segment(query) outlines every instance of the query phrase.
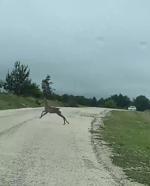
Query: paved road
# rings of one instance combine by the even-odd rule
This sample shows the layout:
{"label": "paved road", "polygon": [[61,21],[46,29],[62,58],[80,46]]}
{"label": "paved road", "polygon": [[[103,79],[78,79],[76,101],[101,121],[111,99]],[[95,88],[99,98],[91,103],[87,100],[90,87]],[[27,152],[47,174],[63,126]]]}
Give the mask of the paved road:
{"label": "paved road", "polygon": [[105,109],[87,108],[78,109],[72,108],[62,108],[63,114],[67,117],[70,122],[70,125],[62,125],[64,121],[55,114],[47,115],[41,119],[38,118],[42,109],[24,109],[16,110],[0,111],[0,186],[74,186],[108,186],[119,185],[110,172],[101,164],[97,162],[97,159],[91,144],[91,133],[88,131],[91,127],[91,122],[95,116],[99,117],[104,115]]}

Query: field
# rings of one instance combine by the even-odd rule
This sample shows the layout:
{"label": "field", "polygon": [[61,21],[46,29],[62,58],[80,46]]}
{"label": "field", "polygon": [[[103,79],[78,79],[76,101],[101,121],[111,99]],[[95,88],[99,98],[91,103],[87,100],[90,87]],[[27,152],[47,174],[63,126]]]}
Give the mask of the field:
{"label": "field", "polygon": [[[38,99],[30,97],[23,97],[14,95],[6,94],[0,94],[0,110],[11,109],[21,108],[34,107],[39,107],[43,106],[43,101],[42,99]],[[57,101],[50,101],[50,105],[55,106],[62,106],[63,104]]]}
{"label": "field", "polygon": [[128,177],[135,181],[148,185],[150,185],[150,112],[142,112],[116,111],[112,111],[110,116],[107,117],[104,121],[104,130],[102,131],[102,135],[103,139],[107,142],[112,149],[113,153],[112,160],[115,165],[122,167]]}

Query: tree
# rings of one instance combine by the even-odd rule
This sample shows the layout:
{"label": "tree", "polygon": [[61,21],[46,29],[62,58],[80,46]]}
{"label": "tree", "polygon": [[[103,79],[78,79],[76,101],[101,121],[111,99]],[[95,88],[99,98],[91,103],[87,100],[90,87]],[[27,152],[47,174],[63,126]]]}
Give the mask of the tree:
{"label": "tree", "polygon": [[30,84],[26,84],[26,85],[22,91],[23,91],[23,95],[26,96],[32,96],[38,98],[42,97],[42,93],[39,87],[36,83],[28,83]]}
{"label": "tree", "polygon": [[91,106],[93,107],[97,107],[98,104],[97,101],[96,97],[93,97],[91,101]]}
{"label": "tree", "polygon": [[14,65],[14,69],[6,75],[6,79],[5,82],[0,83],[0,87],[2,87],[7,91],[18,95],[29,96],[37,97],[41,97],[42,94],[40,89],[36,83],[32,83],[31,79],[29,78],[30,72],[28,66],[21,64],[18,60]]}
{"label": "tree", "polygon": [[52,94],[53,91],[51,86],[53,83],[52,84],[50,75],[47,75],[45,79],[42,80],[42,85],[43,95],[45,98],[49,98]]}
{"label": "tree", "polygon": [[15,94],[19,95],[23,94],[23,90],[25,89],[26,85],[30,84],[31,82],[30,78],[29,80],[30,69],[29,71],[28,66],[22,64],[18,61],[14,63],[14,68],[11,73],[8,70],[8,74],[6,76],[6,80],[4,85],[4,89]]}
{"label": "tree", "polygon": [[4,87],[4,81],[0,80],[0,93]]}
{"label": "tree", "polygon": [[105,101],[105,99],[104,98],[100,98],[98,101],[98,106],[100,107],[104,107]]}
{"label": "tree", "polygon": [[121,94],[117,95],[114,95],[109,98],[115,102],[117,107],[120,108],[127,108],[130,104],[131,103],[130,98],[126,97],[128,96],[124,96]]}
{"label": "tree", "polygon": [[137,110],[142,111],[146,110],[150,108],[150,103],[149,99],[142,95],[141,95],[137,97],[136,98],[134,101],[134,105],[136,106]]}
{"label": "tree", "polygon": [[117,108],[115,101],[111,99],[107,99],[105,102],[104,106],[108,108]]}

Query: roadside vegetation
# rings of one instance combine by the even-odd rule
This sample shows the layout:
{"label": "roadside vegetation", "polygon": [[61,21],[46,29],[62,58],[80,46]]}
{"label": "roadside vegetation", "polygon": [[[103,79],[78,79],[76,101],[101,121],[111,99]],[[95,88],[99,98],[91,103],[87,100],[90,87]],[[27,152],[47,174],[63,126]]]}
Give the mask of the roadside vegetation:
{"label": "roadside vegetation", "polygon": [[[44,103],[42,99],[40,99],[32,97],[27,97],[19,96],[11,94],[8,94],[0,93],[0,110],[11,109],[26,108],[31,107],[29,108],[40,107],[44,106]],[[50,105],[55,106],[63,106],[63,103],[62,103],[58,101],[53,100],[49,100]]]}
{"label": "roadside vegetation", "polygon": [[150,112],[142,112],[116,111],[112,111],[111,115],[107,117],[104,121],[104,130],[102,130],[102,136],[104,140],[104,141],[108,142],[109,146],[112,148],[113,152],[112,160],[114,164],[123,168],[127,176],[135,181],[148,185],[150,185]]}
{"label": "roadside vegetation", "polygon": [[[51,81],[51,77],[50,75],[46,75],[46,79],[45,77],[41,82],[46,81],[48,82],[48,87],[49,89],[47,93],[48,93],[47,99],[51,101],[57,102],[64,106],[73,107],[83,106],[94,107],[103,107],[112,108],[127,109],[129,106],[134,105],[136,106],[137,110],[142,111],[150,109],[150,101],[149,99],[142,95],[136,97],[135,99],[131,100],[128,96],[120,94],[118,95],[116,94],[111,96],[107,98],[102,98],[98,99],[95,97],[88,98],[84,96],[78,96],[66,94],[60,95],[55,92],[53,88],[53,82]],[[34,100],[43,99],[44,95],[45,97],[44,87],[39,86],[37,83],[33,82],[32,78],[30,76],[30,69],[28,65],[20,64],[22,63],[18,61],[16,62],[15,62],[13,67],[10,71],[8,68],[8,72],[4,78],[5,79],[0,80],[0,93],[3,94],[6,93],[9,98],[8,101],[11,102],[12,95],[15,95],[19,97],[23,97],[28,100],[32,98]],[[32,103],[32,101],[28,104],[32,106],[37,106],[38,104],[33,101]],[[13,108],[13,104],[9,103],[7,104],[12,106],[10,107]],[[24,104],[18,102],[19,106],[19,107]],[[0,107],[1,108],[5,108],[2,103]],[[23,98],[21,98],[17,100],[19,101],[20,99],[20,102]],[[0,96],[3,97],[2,95]],[[31,98],[26,98],[29,97]],[[1,99],[3,102],[2,98]]]}

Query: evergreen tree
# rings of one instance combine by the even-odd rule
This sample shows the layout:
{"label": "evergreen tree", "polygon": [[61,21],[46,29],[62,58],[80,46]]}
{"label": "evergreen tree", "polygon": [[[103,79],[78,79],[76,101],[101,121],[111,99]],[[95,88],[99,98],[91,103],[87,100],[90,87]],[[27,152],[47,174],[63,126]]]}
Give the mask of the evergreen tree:
{"label": "evergreen tree", "polygon": [[30,78],[29,80],[30,69],[29,71],[28,66],[21,64],[18,60],[14,65],[14,69],[10,72],[7,73],[5,82],[4,87],[4,89],[15,94],[19,95],[23,94],[23,90],[25,89],[26,85],[30,84],[31,82]]}
{"label": "evergreen tree", "polygon": [[45,79],[42,80],[42,84],[43,96],[46,98],[50,98],[53,92],[52,89],[51,85],[54,83],[51,82],[51,78],[50,75],[47,75]]}

